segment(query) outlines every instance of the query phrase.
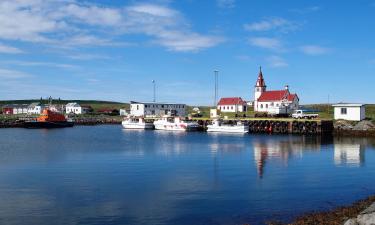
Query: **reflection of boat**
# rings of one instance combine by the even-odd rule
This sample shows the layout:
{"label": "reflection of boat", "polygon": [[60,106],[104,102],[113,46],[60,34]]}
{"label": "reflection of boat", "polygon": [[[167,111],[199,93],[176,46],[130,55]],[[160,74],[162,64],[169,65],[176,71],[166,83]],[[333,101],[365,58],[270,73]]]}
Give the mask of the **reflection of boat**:
{"label": "reflection of boat", "polygon": [[24,123],[24,127],[27,128],[55,128],[72,127],[74,124],[74,122],[70,120],[70,121],[67,120],[64,115],[57,112],[54,112],[49,109],[44,109],[41,115],[34,121],[28,121]]}
{"label": "reflection of boat", "polygon": [[154,127],[153,123],[151,122],[147,122],[143,119],[145,118],[140,118],[128,117],[123,120],[122,123],[123,128],[128,129],[153,129]]}
{"label": "reflection of boat", "polygon": [[214,120],[212,125],[208,125],[207,128],[207,132],[213,132],[232,133],[248,133],[249,131],[249,127],[246,125],[240,122],[234,125],[230,125],[222,124],[220,120]]}
{"label": "reflection of boat", "polygon": [[160,119],[155,121],[154,123],[155,129],[160,130],[180,131],[191,131],[198,130],[199,126],[200,127],[198,123],[189,121],[182,120],[180,117],[177,117],[165,116]]}

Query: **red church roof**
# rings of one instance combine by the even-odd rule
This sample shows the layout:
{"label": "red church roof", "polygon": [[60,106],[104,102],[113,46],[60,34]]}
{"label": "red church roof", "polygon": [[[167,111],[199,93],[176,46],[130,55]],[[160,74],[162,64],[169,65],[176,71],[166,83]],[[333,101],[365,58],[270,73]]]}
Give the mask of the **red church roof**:
{"label": "red church roof", "polygon": [[241,99],[243,98],[239,97],[232,97],[228,98],[221,98],[218,104],[219,105],[242,105],[247,103]]}
{"label": "red church roof", "polygon": [[290,94],[288,90],[279,90],[275,91],[267,91],[262,93],[258,100],[258,101],[262,102],[267,101],[265,102],[276,101],[280,101],[286,99],[289,101],[293,101],[296,96],[297,98],[299,97],[295,94]]}

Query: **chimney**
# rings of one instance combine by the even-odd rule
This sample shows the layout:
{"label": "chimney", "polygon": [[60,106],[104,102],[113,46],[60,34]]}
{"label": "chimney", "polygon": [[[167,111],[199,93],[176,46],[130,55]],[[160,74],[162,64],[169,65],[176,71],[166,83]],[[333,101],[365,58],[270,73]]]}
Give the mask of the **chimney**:
{"label": "chimney", "polygon": [[289,90],[289,85],[285,85],[285,90]]}

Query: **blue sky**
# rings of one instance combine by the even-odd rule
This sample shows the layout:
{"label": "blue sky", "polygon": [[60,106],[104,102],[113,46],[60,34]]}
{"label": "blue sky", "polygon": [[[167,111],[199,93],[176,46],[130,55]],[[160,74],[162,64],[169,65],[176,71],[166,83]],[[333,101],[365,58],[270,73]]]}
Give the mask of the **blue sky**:
{"label": "blue sky", "polygon": [[331,102],[353,102],[374,103],[375,95],[375,0],[361,1],[301,1],[195,0],[126,1],[30,0],[1,0],[0,8],[0,99],[26,99],[50,96],[66,99],[93,99],[123,101],[138,100],[145,101],[152,100],[152,79],[156,80],[158,101],[181,102],[194,105],[212,105],[214,95],[213,70],[219,69],[219,97],[240,96],[247,100],[253,99],[253,88],[261,64],[268,89],[281,89],[287,83],[293,92],[297,92],[302,103],[316,103]]}

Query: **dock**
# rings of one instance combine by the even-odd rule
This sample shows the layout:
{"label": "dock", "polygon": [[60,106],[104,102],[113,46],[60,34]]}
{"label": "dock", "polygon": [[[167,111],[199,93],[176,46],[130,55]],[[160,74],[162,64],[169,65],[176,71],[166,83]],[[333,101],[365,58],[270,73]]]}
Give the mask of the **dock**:
{"label": "dock", "polygon": [[[230,124],[235,124],[240,121],[248,125],[250,133],[289,134],[306,134],[317,135],[315,134],[324,135],[328,135],[333,133],[334,129],[333,122],[332,120],[314,119],[304,119],[282,118],[232,118],[230,119],[223,119],[224,122]],[[206,118],[192,118],[196,121],[205,129],[212,121],[212,119]]]}

